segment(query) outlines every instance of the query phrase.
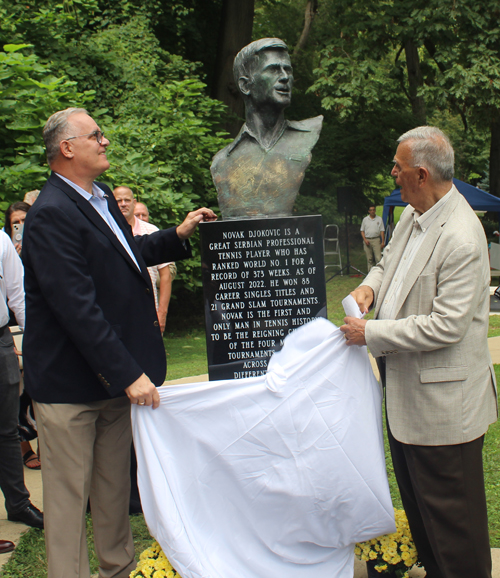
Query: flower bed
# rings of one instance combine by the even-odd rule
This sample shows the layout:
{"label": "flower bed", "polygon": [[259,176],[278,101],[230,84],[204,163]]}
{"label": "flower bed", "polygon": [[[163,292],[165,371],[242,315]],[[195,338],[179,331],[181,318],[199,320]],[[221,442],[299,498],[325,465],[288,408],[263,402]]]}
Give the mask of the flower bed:
{"label": "flower bed", "polygon": [[355,549],[355,553],[358,558],[367,562],[370,561],[374,562],[374,567],[381,575],[393,573],[398,578],[407,578],[409,569],[419,563],[417,551],[412,538],[406,515],[404,510],[395,510],[396,532],[392,534],[386,535],[364,542],[356,544]]}
{"label": "flower bed", "polygon": [[182,578],[172,566],[163,552],[159,544],[155,541],[152,545],[140,554],[140,559],[136,568],[130,575],[130,578]]}

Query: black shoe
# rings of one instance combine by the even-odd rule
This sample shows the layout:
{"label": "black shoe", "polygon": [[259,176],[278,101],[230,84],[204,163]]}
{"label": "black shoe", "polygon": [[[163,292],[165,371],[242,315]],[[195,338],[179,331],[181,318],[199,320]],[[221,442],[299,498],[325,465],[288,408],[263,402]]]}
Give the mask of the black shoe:
{"label": "black shoe", "polygon": [[43,513],[38,510],[34,505],[30,503],[25,509],[21,511],[16,514],[8,514],[8,521],[21,522],[29,526],[43,530],[44,526]]}

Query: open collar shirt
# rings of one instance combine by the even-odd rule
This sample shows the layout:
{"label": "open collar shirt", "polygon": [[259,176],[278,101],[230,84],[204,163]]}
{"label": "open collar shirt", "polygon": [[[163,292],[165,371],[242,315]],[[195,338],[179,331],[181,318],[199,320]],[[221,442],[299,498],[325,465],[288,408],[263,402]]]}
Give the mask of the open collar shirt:
{"label": "open collar shirt", "polygon": [[452,189],[445,195],[432,207],[421,215],[415,208],[413,212],[413,229],[407,243],[403,254],[387,292],[384,301],[379,310],[378,319],[395,319],[396,311],[394,310],[406,276],[412,265],[413,261],[427,234],[430,229],[435,223],[442,210],[451,197]]}
{"label": "open collar shirt", "polygon": [[78,192],[81,196],[85,198],[90,204],[99,214],[116,236],[135,264],[140,271],[140,267],[125,237],[123,232],[110,212],[107,200],[107,196],[94,182],[92,186],[92,195],[79,186],[60,174],[56,173],[58,177],[59,177]]}

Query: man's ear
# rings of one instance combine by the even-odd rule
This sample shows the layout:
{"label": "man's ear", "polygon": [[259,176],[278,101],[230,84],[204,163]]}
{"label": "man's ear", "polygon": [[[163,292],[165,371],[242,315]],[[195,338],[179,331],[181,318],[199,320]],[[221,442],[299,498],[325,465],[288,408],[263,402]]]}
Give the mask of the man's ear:
{"label": "man's ear", "polygon": [[74,157],[74,153],[72,149],[72,144],[68,141],[62,140],[59,145],[61,154],[65,157],[69,159]]}
{"label": "man's ear", "polygon": [[419,181],[419,185],[421,185],[425,184],[428,180],[430,176],[430,174],[428,170],[424,167],[419,167],[419,176],[418,174]]}
{"label": "man's ear", "polygon": [[251,79],[247,76],[243,76],[238,79],[238,86],[240,91],[243,95],[247,96],[250,94],[250,90],[252,83]]}

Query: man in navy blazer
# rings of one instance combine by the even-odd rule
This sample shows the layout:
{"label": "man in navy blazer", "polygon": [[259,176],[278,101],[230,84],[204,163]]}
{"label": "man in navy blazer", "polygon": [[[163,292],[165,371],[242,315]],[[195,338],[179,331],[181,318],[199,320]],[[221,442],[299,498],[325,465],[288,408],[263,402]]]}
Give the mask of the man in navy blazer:
{"label": "man in navy blazer", "polygon": [[100,578],[126,578],[135,567],[133,542],[128,518],[130,445],[131,441],[130,403],[158,408],[159,398],[156,387],[163,383],[166,372],[165,352],[156,312],[153,292],[147,266],[170,261],[177,261],[190,256],[188,240],[200,222],[217,218],[211,210],[203,208],[189,214],[180,226],[141,237],[134,237],[109,188],[94,180],[110,166],[105,152],[109,143],[94,120],[82,109],[72,108],[54,114],[45,124],[44,137],[49,165],[53,171],[26,220],[23,244],[26,298],[26,326],[24,340],[25,385],[35,404],[43,467],[45,531],[49,578],[90,578],[85,532],[85,510],[90,497]]}

